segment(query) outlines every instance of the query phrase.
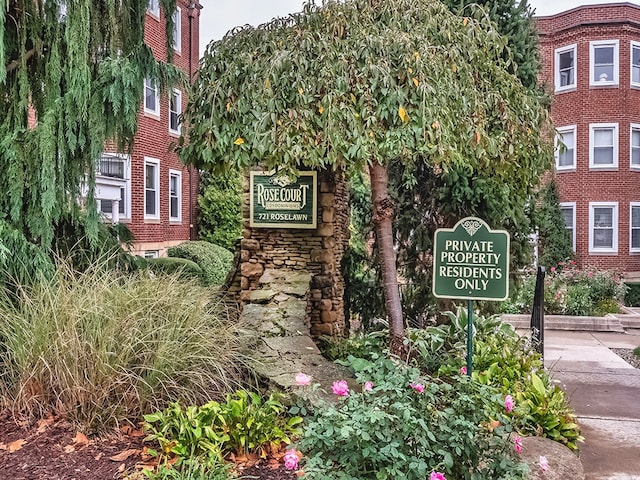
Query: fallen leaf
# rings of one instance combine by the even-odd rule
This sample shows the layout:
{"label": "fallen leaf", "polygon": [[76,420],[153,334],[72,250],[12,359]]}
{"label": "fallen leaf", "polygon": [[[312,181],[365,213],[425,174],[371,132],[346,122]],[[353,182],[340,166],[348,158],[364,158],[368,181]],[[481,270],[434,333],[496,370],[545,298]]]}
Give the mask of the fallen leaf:
{"label": "fallen leaf", "polygon": [[98,461],[105,455],[103,454],[105,453],[101,452],[93,458],[97,461]]}
{"label": "fallen leaf", "polygon": [[120,429],[122,433],[130,437],[135,438],[141,437],[145,435],[143,431],[139,429],[135,429],[132,425],[126,425],[120,428]]}
{"label": "fallen leaf", "polygon": [[72,445],[66,445],[64,448],[64,452],[67,453],[71,453],[75,451],[75,447]]}
{"label": "fallen leaf", "polygon": [[37,433],[43,433],[47,428],[53,424],[55,420],[53,416],[43,419],[39,420],[37,423]]}
{"label": "fallen leaf", "polygon": [[15,452],[19,450],[26,444],[26,440],[22,439],[18,439],[20,440],[15,440],[15,441],[8,444],[7,449],[8,452],[11,453]]}
{"label": "fallen leaf", "polygon": [[120,472],[121,473],[125,471],[126,466],[123,462],[118,468],[118,472]]}
{"label": "fallen leaf", "polygon": [[233,143],[236,145],[241,145],[245,142],[243,138],[241,137],[240,137],[236,139]]}
{"label": "fallen leaf", "polygon": [[86,446],[90,444],[90,441],[86,435],[78,431],[75,436],[72,440],[74,444],[77,444],[81,446]]}
{"label": "fallen leaf", "polygon": [[401,106],[400,106],[398,110],[399,117],[400,117],[403,123],[407,123],[409,121],[409,117],[405,109]]}
{"label": "fallen leaf", "polygon": [[113,461],[120,462],[125,461],[130,457],[133,455],[136,455],[142,451],[138,449],[127,449],[118,454],[108,458]]}

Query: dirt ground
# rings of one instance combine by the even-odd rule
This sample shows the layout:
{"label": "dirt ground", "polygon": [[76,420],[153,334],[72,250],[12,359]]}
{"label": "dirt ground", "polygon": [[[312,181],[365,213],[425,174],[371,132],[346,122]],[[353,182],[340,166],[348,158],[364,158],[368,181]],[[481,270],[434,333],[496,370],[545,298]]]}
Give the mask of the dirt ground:
{"label": "dirt ground", "polygon": [[[125,427],[109,436],[98,438],[88,437],[78,431],[70,424],[62,419],[48,418],[33,424],[22,422],[7,411],[0,413],[0,479],[23,480],[97,480],[140,479],[144,478],[140,472],[144,466],[153,466],[154,458],[146,454],[146,449],[155,446],[144,442],[145,435],[140,431],[130,427]],[[239,478],[262,480],[291,480],[297,478],[295,472],[287,471],[281,461],[273,459],[249,466],[242,465],[237,469]]]}

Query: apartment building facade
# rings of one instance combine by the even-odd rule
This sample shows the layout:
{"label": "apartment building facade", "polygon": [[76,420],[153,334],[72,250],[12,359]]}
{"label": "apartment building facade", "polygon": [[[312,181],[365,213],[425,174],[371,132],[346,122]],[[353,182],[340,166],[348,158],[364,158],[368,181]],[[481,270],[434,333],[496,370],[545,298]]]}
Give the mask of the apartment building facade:
{"label": "apartment building facade", "polygon": [[[138,117],[138,128],[132,152],[128,154],[106,146],[96,179],[96,194],[98,206],[106,221],[124,223],[134,235],[133,254],[149,257],[165,256],[167,248],[195,238],[195,228],[198,185],[198,170],[183,165],[171,147],[183,133],[179,118],[187,102],[186,93],[180,88],[171,88],[164,93],[148,78],[144,85],[144,98]],[[158,60],[167,61],[166,35],[173,35],[174,44],[173,61],[189,78],[193,77],[198,65],[199,17],[201,6],[198,1],[177,0],[177,9],[172,13],[175,26],[172,32],[167,32],[165,26],[165,14],[158,0],[149,0],[145,21],[145,41]]]}
{"label": "apartment building facade", "polygon": [[628,279],[640,279],[640,6],[628,2],[602,5],[582,6],[551,16],[537,18],[542,66],[542,80],[553,97],[551,115],[558,133],[556,138],[555,177],[566,227],[570,231],[577,262],[580,267],[593,267],[621,270]]}

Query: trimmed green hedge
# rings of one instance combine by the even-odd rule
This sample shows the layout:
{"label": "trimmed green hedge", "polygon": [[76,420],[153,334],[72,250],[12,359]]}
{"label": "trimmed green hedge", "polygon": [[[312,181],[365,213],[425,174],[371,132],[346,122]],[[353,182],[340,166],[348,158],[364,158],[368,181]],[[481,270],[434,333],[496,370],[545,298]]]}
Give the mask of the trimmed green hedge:
{"label": "trimmed green hedge", "polygon": [[191,260],[183,258],[176,258],[164,257],[162,258],[155,258],[147,259],[147,265],[152,271],[159,274],[160,273],[173,274],[177,272],[181,272],[181,277],[192,279],[200,279],[204,278],[204,272],[196,263]]}
{"label": "trimmed green hedge", "polygon": [[175,257],[190,260],[196,263],[202,271],[206,285],[222,285],[233,264],[233,253],[228,250],[212,243],[204,241],[189,241],[168,249],[167,253],[169,257]]}

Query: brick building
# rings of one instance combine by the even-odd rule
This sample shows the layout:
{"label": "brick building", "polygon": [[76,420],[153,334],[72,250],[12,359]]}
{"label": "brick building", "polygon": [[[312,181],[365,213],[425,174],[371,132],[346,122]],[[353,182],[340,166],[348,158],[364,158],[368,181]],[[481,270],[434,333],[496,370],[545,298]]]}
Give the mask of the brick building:
{"label": "brick building", "polygon": [[[178,87],[162,93],[151,81],[145,81],[143,103],[140,108],[138,120],[138,130],[131,155],[120,152],[106,146],[97,176],[96,193],[98,206],[107,221],[124,223],[133,233],[135,242],[132,253],[149,257],[163,256],[168,248],[195,237],[194,223],[196,218],[198,179],[197,170],[185,167],[171,148],[171,144],[177,141],[181,133],[179,117],[186,103],[186,94]],[[177,8],[174,14],[174,53],[173,62],[191,78],[198,66],[199,18],[201,6],[198,1],[177,0]],[[149,0],[145,23],[145,41],[151,48],[156,58],[165,61],[167,57],[165,15],[159,0]]]}
{"label": "brick building", "polygon": [[557,182],[565,224],[571,233],[578,266],[621,269],[628,278],[640,278],[640,6],[628,2],[602,5],[582,6],[551,16],[537,18],[543,67],[542,78],[553,98],[551,115],[559,134],[557,138],[555,178]]}

